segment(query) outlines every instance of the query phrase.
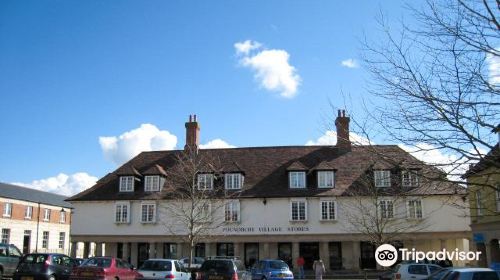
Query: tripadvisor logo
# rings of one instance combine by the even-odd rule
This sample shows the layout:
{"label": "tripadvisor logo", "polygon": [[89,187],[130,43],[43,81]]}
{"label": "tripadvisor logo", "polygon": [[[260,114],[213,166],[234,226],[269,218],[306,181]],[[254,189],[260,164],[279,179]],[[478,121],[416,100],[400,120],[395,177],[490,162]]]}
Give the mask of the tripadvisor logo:
{"label": "tripadvisor logo", "polygon": [[398,255],[400,260],[405,261],[414,261],[417,263],[427,260],[428,261],[443,261],[447,260],[474,261],[478,261],[481,254],[480,250],[476,252],[471,251],[467,252],[457,249],[450,251],[443,249],[439,251],[430,251],[426,252],[422,251],[417,251],[414,247],[410,250],[406,248],[400,248],[399,251],[393,246],[389,244],[382,244],[375,250],[375,258],[377,263],[381,266],[386,267],[394,265],[398,260]]}

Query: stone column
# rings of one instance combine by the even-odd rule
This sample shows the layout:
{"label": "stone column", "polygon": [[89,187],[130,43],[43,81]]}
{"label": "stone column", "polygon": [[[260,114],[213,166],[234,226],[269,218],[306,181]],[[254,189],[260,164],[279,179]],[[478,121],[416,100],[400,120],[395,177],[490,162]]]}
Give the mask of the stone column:
{"label": "stone column", "polygon": [[138,265],[138,243],[134,242],[132,244],[131,242],[130,255],[130,260],[131,264],[135,266],[136,268]]}
{"label": "stone column", "polygon": [[122,259],[128,262],[130,262],[129,257],[130,257],[129,250],[129,243],[123,243],[122,252]]}
{"label": "stone column", "polygon": [[150,242],[149,245],[149,258],[152,259],[150,258],[154,258],[158,257],[156,255],[156,243],[154,242]]}
{"label": "stone column", "polygon": [[88,258],[90,255],[90,244],[91,246],[90,242],[84,242],[83,245],[83,258]]}
{"label": "stone column", "polygon": [[103,244],[102,242],[98,242],[94,244],[96,245],[95,252],[95,256],[99,256],[97,257],[103,256]]}
{"label": "stone column", "polygon": [[270,243],[267,242],[263,243],[263,255],[265,259],[270,258],[269,245],[269,244]]}
{"label": "stone column", "polygon": [[299,256],[299,248],[300,250],[299,243],[297,242],[293,242],[292,245],[292,260],[294,269],[292,269],[296,272],[299,272],[298,267],[296,262]]}
{"label": "stone column", "polygon": [[156,253],[157,257],[159,258],[163,258],[164,256],[164,243],[161,242],[157,244]]}
{"label": "stone column", "polygon": [[78,243],[76,242],[71,242],[70,245],[70,257],[75,258],[76,258],[76,255]]}
{"label": "stone column", "polygon": [[320,242],[319,245],[320,246],[319,251],[319,255],[320,259],[323,261],[326,270],[331,270],[330,265],[329,242]]}

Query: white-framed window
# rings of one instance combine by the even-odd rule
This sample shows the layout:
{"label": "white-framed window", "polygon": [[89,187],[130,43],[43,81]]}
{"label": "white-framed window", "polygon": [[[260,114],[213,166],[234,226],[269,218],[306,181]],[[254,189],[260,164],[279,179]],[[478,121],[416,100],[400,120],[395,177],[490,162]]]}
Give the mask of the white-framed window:
{"label": "white-framed window", "polygon": [[335,220],[336,220],[336,204],[334,200],[321,200],[320,203],[320,219],[324,221]]}
{"label": "white-framed window", "polygon": [[152,223],[156,222],[156,205],[155,203],[147,202],[143,202],[141,205],[141,223]]}
{"label": "white-framed window", "polygon": [[3,213],[3,217],[11,217],[12,211],[12,203],[5,203],[4,206]]}
{"label": "white-framed window", "polygon": [[334,171],[318,171],[317,175],[318,181],[318,188],[333,188],[334,186]]}
{"label": "white-framed window", "polygon": [[390,187],[391,183],[391,177],[390,170],[375,170],[374,173],[374,179],[375,187]]}
{"label": "white-framed window", "polygon": [[65,232],[60,232],[59,235],[59,239],[58,248],[60,249],[64,249],[65,247],[65,238],[66,236]]}
{"label": "white-framed window", "polygon": [[135,179],[134,176],[122,176],[120,177],[119,190],[121,192],[133,192],[134,190],[134,183]]}
{"label": "white-framed window", "polygon": [[49,245],[49,231],[43,231],[42,238],[42,248],[47,249]]}
{"label": "white-framed window", "polygon": [[392,219],[394,216],[393,200],[380,200],[379,203],[380,212],[381,216],[380,217],[384,219]]}
{"label": "white-framed window", "polygon": [[476,191],[476,202],[477,216],[481,216],[483,215],[483,211],[482,200],[481,193],[480,191]]}
{"label": "white-framed window", "polygon": [[240,220],[240,202],[237,200],[230,200],[226,202],[225,207],[225,221],[228,222],[239,222]]}
{"label": "white-framed window", "polygon": [[402,178],[402,186],[405,187],[418,187],[419,180],[417,171],[411,170],[403,170],[401,174]]}
{"label": "white-framed window", "polygon": [[11,243],[10,242],[10,229],[4,228],[2,230],[1,242],[7,244]]}
{"label": "white-framed window", "polygon": [[306,186],[306,173],[303,171],[293,171],[289,172],[289,187],[292,188],[305,188]]}
{"label": "white-framed window", "polygon": [[304,199],[295,199],[290,201],[290,220],[293,221],[306,221],[307,219],[307,201]]}
{"label": "white-framed window", "polygon": [[64,211],[60,211],[60,221],[58,222],[63,223],[67,222],[66,221],[66,212]]}
{"label": "white-framed window", "polygon": [[213,189],[213,174],[205,173],[201,174],[198,174],[197,179],[198,179],[197,183],[198,187],[198,190],[209,190]]}
{"label": "white-framed window", "polygon": [[44,211],[43,221],[47,221],[46,222],[50,221],[51,211],[51,209],[45,208]]}
{"label": "white-framed window", "polygon": [[115,205],[115,223],[129,223],[130,221],[130,202],[116,202]]}
{"label": "white-framed window", "polygon": [[25,211],[25,219],[29,219],[30,220],[32,219],[33,211],[33,206],[26,206]]}
{"label": "white-framed window", "polygon": [[146,192],[150,192],[159,191],[160,189],[160,176],[156,175],[152,176],[145,176],[145,190]]}
{"label": "white-framed window", "polygon": [[198,214],[197,217],[197,221],[201,222],[202,223],[210,222],[211,220],[211,205],[210,201],[203,201],[202,203],[197,206],[197,210],[196,210]]}
{"label": "white-framed window", "polygon": [[413,219],[421,219],[423,218],[422,201],[419,199],[410,199],[407,204],[408,214],[408,218]]}
{"label": "white-framed window", "polygon": [[229,173],[225,174],[224,183],[225,181],[225,189],[229,189],[227,190],[234,189],[241,189],[243,185],[244,177],[241,173]]}

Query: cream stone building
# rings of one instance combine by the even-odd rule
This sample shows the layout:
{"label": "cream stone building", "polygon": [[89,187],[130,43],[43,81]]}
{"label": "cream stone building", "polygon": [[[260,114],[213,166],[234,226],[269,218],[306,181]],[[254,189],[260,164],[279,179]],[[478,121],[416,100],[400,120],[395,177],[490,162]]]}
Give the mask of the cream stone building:
{"label": "cream stone building", "polygon": [[39,252],[53,252],[69,254],[70,250],[69,245],[71,217],[71,206],[68,202],[64,201],[67,197],[55,194],[9,184],[0,183],[0,205],[1,213],[0,217],[1,243],[14,244],[24,253]]}
{"label": "cream stone building", "polygon": [[[196,245],[195,256],[238,256],[249,266],[258,259],[279,258],[294,264],[299,255],[306,259],[306,269],[311,268],[313,260],[322,258],[328,270],[353,270],[377,268],[375,261],[373,235],[368,229],[363,229],[356,220],[374,213],[382,213],[377,221],[387,225],[384,236],[393,236],[390,241],[398,246],[423,250],[468,250],[471,234],[465,206],[468,202],[463,190],[456,185],[429,181],[430,175],[443,176],[440,171],[424,164],[395,145],[355,146],[348,140],[349,118],[341,110],[336,120],[338,140],[336,146],[294,146],[215,149],[199,150],[200,154],[218,158],[223,167],[215,172],[199,172],[198,187],[204,190],[235,192],[231,197],[215,197],[213,203],[222,203],[223,207],[214,208],[212,220],[221,224]],[[175,158],[186,151],[166,151],[143,152],[97,182],[95,186],[68,199],[75,209],[71,241],[85,244],[83,256],[104,254],[129,259],[133,265],[140,265],[144,260],[155,257],[176,258],[189,256],[188,247],[181,237],[188,232],[173,234],[167,227],[175,218],[163,209],[181,202],[168,196],[169,172],[176,164]],[[200,130],[198,120],[190,118],[186,125],[186,148],[198,148]],[[378,197],[370,193],[366,189],[373,189]],[[454,262],[459,266],[466,263]]]}

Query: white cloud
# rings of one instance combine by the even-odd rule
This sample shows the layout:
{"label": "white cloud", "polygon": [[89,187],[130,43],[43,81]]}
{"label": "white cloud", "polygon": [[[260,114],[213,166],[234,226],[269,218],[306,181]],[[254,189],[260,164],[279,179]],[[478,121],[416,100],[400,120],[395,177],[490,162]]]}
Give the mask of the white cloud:
{"label": "white cloud", "polygon": [[125,162],[143,151],[164,150],[170,150],[174,149],[177,143],[177,137],[166,130],[160,130],[155,125],[149,124],[143,124],[138,128],[134,129],[124,133],[119,136],[99,137],[99,142],[104,155],[107,159],[119,165]]}
{"label": "white cloud", "polygon": [[200,149],[212,149],[229,148],[235,148],[236,146],[231,145],[221,139],[215,139],[210,141],[205,144],[200,144]]}
{"label": "white cloud", "polygon": [[293,98],[297,93],[298,87],[301,83],[301,79],[297,72],[296,68],[289,63],[290,54],[284,50],[275,49],[265,50],[259,50],[255,55],[250,55],[250,51],[260,49],[262,45],[260,43],[247,40],[247,41],[235,44],[237,54],[245,54],[240,60],[240,64],[255,71],[254,77],[263,88],[269,91],[279,92],[282,97],[289,98]]}
{"label": "white cloud", "polygon": [[487,55],[486,59],[488,64],[489,74],[489,82],[493,85],[500,86],[500,58],[499,56]]}
{"label": "white cloud", "polygon": [[234,44],[237,54],[239,54],[248,55],[250,51],[260,48],[263,45],[257,41],[247,40],[243,42],[238,42]]}
{"label": "white cloud", "polygon": [[359,66],[358,62],[355,60],[351,58],[344,60],[341,62],[342,67],[343,66],[349,68],[358,68]]}
{"label": "white cloud", "polygon": [[[337,139],[337,135],[336,131],[335,131],[330,130],[326,131],[324,135],[320,136],[319,138],[315,140],[311,140],[307,141],[306,146],[317,145],[336,145]],[[349,135],[350,140],[353,144],[358,145],[368,145],[371,143],[368,139],[353,132],[350,132]],[[374,145],[373,141],[371,144]]]}
{"label": "white cloud", "polygon": [[25,183],[15,182],[11,184],[32,188],[38,190],[51,192],[62,195],[69,196],[76,194],[94,185],[98,179],[98,178],[90,175],[84,172],[79,172],[71,175],[61,173],[56,176],[43,179],[35,180],[30,183]]}

